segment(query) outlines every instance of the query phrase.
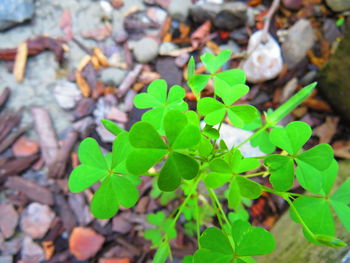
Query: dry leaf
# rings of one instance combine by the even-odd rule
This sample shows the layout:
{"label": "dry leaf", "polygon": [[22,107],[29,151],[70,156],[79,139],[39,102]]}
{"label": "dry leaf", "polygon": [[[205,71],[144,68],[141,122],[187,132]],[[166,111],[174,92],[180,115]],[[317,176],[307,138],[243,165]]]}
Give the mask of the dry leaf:
{"label": "dry leaf", "polygon": [[328,103],[322,100],[311,98],[307,98],[303,103],[303,105],[305,105],[312,109],[319,111],[328,112],[332,112],[332,110]]}
{"label": "dry leaf", "polygon": [[52,257],[55,251],[55,247],[52,241],[43,241],[42,244],[42,246],[44,250],[45,258],[46,260],[50,260]]}
{"label": "dry leaf", "polygon": [[91,93],[91,91],[87,82],[82,75],[80,71],[77,71],[75,75],[76,77],[76,82],[80,89],[83,96],[85,97],[89,97]]}
{"label": "dry leaf", "polygon": [[28,47],[26,42],[22,42],[18,47],[16,56],[15,61],[14,69],[13,73],[17,82],[22,82],[24,77],[25,70],[28,53]]}
{"label": "dry leaf", "polygon": [[318,136],[320,140],[319,143],[330,143],[330,142],[337,131],[337,125],[339,121],[339,117],[334,117],[328,116],[323,124],[317,127],[313,130],[313,134]]}
{"label": "dry leaf", "polygon": [[199,27],[198,27],[196,31],[192,33],[191,38],[190,36],[191,40],[193,49],[197,49],[203,45],[209,40],[209,36],[211,28],[211,22],[208,20]]}
{"label": "dry leaf", "polygon": [[348,159],[350,159],[350,141],[336,141],[332,146],[334,151],[334,155],[337,157]]}
{"label": "dry leaf", "polygon": [[206,44],[206,46],[210,48],[216,55],[220,53],[221,51],[220,47],[214,42],[212,41],[208,41]]}
{"label": "dry leaf", "polygon": [[93,51],[94,55],[98,58],[99,63],[104,67],[108,67],[109,66],[108,61],[106,57],[102,51],[98,48],[94,48]]}

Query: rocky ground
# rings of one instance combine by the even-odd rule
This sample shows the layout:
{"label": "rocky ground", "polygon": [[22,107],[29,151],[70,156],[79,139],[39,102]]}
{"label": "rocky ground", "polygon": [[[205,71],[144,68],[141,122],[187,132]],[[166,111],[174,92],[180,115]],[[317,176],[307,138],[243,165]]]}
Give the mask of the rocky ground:
{"label": "rocky ground", "polygon": [[[147,194],[151,187],[151,181],[144,181],[140,188],[141,196],[136,208],[122,211],[111,220],[96,220],[91,216],[88,206],[93,191],[88,190],[81,194],[70,194],[67,189],[67,175],[77,163],[76,147],[82,138],[92,136],[101,142],[107,152],[114,138],[100,124],[100,119],[110,119],[127,128],[140,117],[140,111],[132,107],[133,97],[155,79],[164,78],[171,84],[187,85],[184,76],[188,59],[192,54],[199,63],[199,56],[205,52],[217,53],[223,49],[231,49],[234,55],[225,68],[242,67],[246,72],[252,90],[240,103],[252,103],[262,111],[279,106],[301,87],[316,80],[349,26],[350,1],[285,0],[278,6],[267,30],[268,41],[263,45],[255,32],[264,29],[264,19],[268,16],[272,1],[174,0],[3,0],[0,4],[0,223],[0,263],[17,262],[96,262],[106,263],[150,262],[153,252],[148,241],[143,238],[143,231],[150,227],[145,218],[145,214],[161,210],[169,211],[179,203],[171,198],[165,203],[157,199],[153,200]],[[288,121],[297,119],[308,122],[315,130],[309,146],[318,142],[332,143],[338,158],[350,158],[350,145],[346,121],[349,117],[347,112],[337,112],[333,108],[334,100],[328,100],[319,91],[288,116]],[[272,197],[257,200],[249,210],[253,223],[270,228],[285,208],[283,202]],[[180,231],[181,235],[174,243],[176,261],[195,250],[193,238]],[[235,145],[250,135],[233,129],[226,125],[223,134]],[[244,151],[245,155],[261,155],[254,147],[247,147]],[[194,96],[189,90],[186,97],[190,103]],[[326,88],[327,81],[323,79],[319,86]],[[212,91],[210,86],[205,91],[209,96]],[[251,49],[255,42],[259,48]],[[198,73],[202,70],[199,64]]]}

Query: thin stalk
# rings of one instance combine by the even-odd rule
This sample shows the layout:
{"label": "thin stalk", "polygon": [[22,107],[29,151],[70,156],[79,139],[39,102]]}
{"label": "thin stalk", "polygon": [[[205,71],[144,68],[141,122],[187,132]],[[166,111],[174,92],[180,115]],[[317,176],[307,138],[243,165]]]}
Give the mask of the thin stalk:
{"label": "thin stalk", "polygon": [[[196,198],[195,203],[195,207],[196,223],[196,228],[197,236],[197,240],[199,240],[200,236],[200,230],[199,215],[199,208],[198,201],[199,203],[198,195],[197,193],[195,200]],[[200,249],[200,245],[198,241],[198,245]]]}
{"label": "thin stalk", "polygon": [[242,175],[246,178],[254,177],[267,174],[270,174],[266,171],[262,172],[261,172],[249,174],[244,175]]}
{"label": "thin stalk", "polygon": [[219,200],[218,199],[214,190],[210,188],[207,188],[209,193],[211,194],[221,214],[226,224],[230,225],[230,223],[227,217]]}
{"label": "thin stalk", "polygon": [[262,127],[256,132],[252,135],[237,146],[235,147],[238,148],[239,148],[246,143],[261,133],[270,127],[270,125],[266,124]]}

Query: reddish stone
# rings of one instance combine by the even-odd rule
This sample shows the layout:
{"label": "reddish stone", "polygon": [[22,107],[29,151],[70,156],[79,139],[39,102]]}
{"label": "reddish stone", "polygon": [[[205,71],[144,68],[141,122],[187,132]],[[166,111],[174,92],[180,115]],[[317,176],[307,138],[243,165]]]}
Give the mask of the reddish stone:
{"label": "reddish stone", "polygon": [[39,147],[38,143],[24,136],[23,136],[19,138],[12,147],[13,154],[17,157],[23,157],[32,155],[38,152],[39,151]]}
{"label": "reddish stone", "polygon": [[73,230],[69,240],[69,248],[71,253],[79,260],[86,260],[94,256],[99,250],[102,246],[106,238],[96,233],[93,229],[81,227],[77,227],[73,229]]}

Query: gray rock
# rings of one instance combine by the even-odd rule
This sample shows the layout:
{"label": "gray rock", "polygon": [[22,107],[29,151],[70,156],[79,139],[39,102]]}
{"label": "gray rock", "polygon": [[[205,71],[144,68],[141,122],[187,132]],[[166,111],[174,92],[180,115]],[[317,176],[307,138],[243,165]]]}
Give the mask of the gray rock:
{"label": "gray rock", "polygon": [[12,263],[13,261],[13,257],[11,256],[0,256],[0,263]]}
{"label": "gray rock", "polygon": [[34,13],[34,1],[32,0],[1,0],[0,9],[0,30],[4,30],[14,26],[15,25],[23,22],[27,20],[31,19]]}
{"label": "gray rock", "polygon": [[293,68],[305,57],[307,52],[313,45],[315,40],[314,37],[314,33],[310,22],[305,19],[301,19],[296,23],[288,30],[288,34],[286,40],[282,46],[282,50],[283,56],[289,68]]}
{"label": "gray rock", "polygon": [[247,20],[247,7],[244,3],[240,2],[231,2],[224,4],[222,10],[215,16],[214,21],[213,20],[215,26],[220,29],[231,31],[234,29],[244,25],[244,24]]}
{"label": "gray rock", "polygon": [[106,68],[108,69],[104,69],[101,74],[101,79],[105,84],[115,86],[119,86],[122,82],[124,79],[126,75],[126,71],[115,68]]}
{"label": "gray rock", "polygon": [[147,37],[143,38],[137,42],[135,44],[133,51],[135,57],[138,62],[142,63],[146,63],[150,62],[156,58],[158,54],[159,47],[159,43],[155,40],[151,38]]}
{"label": "gray rock", "polygon": [[198,23],[202,23],[209,19],[209,20],[213,21],[216,16],[220,11],[221,10],[221,6],[217,4],[209,3],[205,3],[203,4],[197,4],[192,6],[189,11],[190,15],[194,22]]}
{"label": "gray rock", "polygon": [[337,38],[342,36],[342,34],[339,29],[339,28],[336,24],[335,20],[333,19],[326,19],[324,22],[322,30],[323,30],[324,35],[325,39],[331,43],[333,43]]}
{"label": "gray rock", "polygon": [[350,0],[326,0],[327,5],[334,11],[336,12],[340,12],[348,10],[350,10]]}
{"label": "gray rock", "polygon": [[172,0],[168,8],[168,11],[171,17],[174,19],[182,22],[186,20],[189,14],[189,11],[192,5],[192,1],[190,0]]}

